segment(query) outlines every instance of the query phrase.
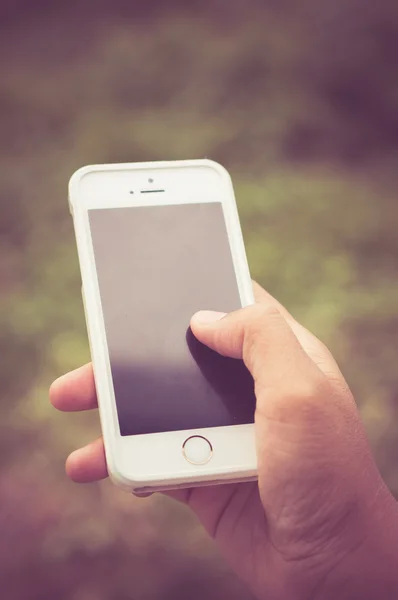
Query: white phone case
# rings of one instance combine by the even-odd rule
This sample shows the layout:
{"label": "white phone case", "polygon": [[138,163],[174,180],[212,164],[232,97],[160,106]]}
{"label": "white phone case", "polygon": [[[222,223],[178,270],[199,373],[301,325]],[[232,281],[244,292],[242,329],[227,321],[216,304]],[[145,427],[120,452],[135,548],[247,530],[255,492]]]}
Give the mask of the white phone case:
{"label": "white phone case", "polygon": [[[160,174],[165,185],[170,187],[170,194],[166,194],[155,204],[222,201],[228,235],[242,306],[254,303],[252,287],[231,180],[227,171],[220,164],[207,160],[166,162],[98,165],[84,167],[75,172],[69,183],[69,204],[74,224],[82,281],[82,293],[97,393],[109,475],[116,484],[127,490],[144,492],[252,480],[257,479],[257,466],[253,424],[183,431],[137,435],[124,437],[120,435],[98,285],[88,215],[89,208],[120,206],[140,206],[136,197],[128,193],[129,182],[132,177],[140,183],[152,173]],[[192,437],[203,436],[210,441],[214,452],[210,461],[205,464],[190,464],[183,455],[182,448],[186,439]]]}

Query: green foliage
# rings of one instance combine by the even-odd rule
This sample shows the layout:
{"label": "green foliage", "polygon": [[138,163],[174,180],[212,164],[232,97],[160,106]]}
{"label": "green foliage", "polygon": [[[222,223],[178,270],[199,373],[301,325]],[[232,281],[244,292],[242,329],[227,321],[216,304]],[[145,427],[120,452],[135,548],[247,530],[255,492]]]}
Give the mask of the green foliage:
{"label": "green foliage", "polygon": [[397,456],[398,436],[393,425],[398,406],[397,343],[398,284],[396,267],[398,211],[396,203],[398,128],[398,81],[396,73],[398,14],[396,2],[360,3],[353,0],[292,2],[177,2],[97,2],[94,14],[91,3],[70,2],[61,7],[44,0],[36,4],[22,1],[2,5],[5,17],[0,43],[0,136],[2,141],[0,183],[0,342],[1,368],[0,505],[2,510],[1,575],[7,579],[7,600],[61,599],[104,600],[245,597],[243,590],[226,570],[198,526],[185,511],[164,500],[137,501],[105,484],[79,488],[67,482],[62,472],[65,454],[99,432],[96,415],[58,416],[47,403],[47,387],[54,377],[89,360],[73,231],[66,200],[66,183],[73,170],[86,163],[185,158],[208,156],[221,162],[232,171],[252,274],[331,347],[356,395],[381,469],[393,491],[398,494]]}

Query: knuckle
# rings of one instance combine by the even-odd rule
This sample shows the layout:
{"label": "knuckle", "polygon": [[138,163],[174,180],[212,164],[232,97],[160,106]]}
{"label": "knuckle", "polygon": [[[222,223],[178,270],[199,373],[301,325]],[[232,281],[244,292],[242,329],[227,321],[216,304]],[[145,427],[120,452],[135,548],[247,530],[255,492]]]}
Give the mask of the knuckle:
{"label": "knuckle", "polygon": [[250,362],[256,356],[260,344],[264,335],[262,324],[259,318],[257,305],[252,308],[246,323],[244,334],[243,354]]}
{"label": "knuckle", "polygon": [[279,318],[281,314],[278,308],[275,304],[266,302],[268,303],[262,302],[264,303],[258,304],[254,307],[257,318],[259,321],[263,321],[267,319]]}
{"label": "knuckle", "polygon": [[264,334],[265,326],[270,325],[275,320],[280,318],[280,312],[274,305],[258,304],[251,307],[250,319],[249,317],[246,330],[248,338],[252,343],[258,341],[260,337]]}
{"label": "knuckle", "polygon": [[243,349],[244,360],[254,365],[255,362],[258,362],[259,356],[262,357],[267,345],[267,332],[278,323],[281,315],[277,307],[271,304],[257,304],[248,308],[249,312],[245,327]]}
{"label": "knuckle", "polygon": [[294,389],[294,394],[296,398],[300,401],[310,401],[317,400],[321,397],[324,397],[325,393],[329,393],[329,388],[328,383],[324,375],[320,371],[319,373],[315,372],[308,377],[302,378]]}

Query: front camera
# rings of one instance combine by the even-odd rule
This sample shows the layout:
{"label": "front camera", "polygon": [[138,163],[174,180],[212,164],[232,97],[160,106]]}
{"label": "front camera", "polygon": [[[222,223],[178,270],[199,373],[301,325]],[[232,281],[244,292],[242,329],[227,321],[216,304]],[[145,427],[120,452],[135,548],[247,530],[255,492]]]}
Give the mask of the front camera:
{"label": "front camera", "polygon": [[151,178],[149,178],[148,181],[149,183],[153,183],[155,181]]}

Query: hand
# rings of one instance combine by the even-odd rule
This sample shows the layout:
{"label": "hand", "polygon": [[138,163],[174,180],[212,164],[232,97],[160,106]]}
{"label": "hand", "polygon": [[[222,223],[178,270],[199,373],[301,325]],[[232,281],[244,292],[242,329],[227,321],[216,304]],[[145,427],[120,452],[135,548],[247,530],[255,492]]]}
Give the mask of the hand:
{"label": "hand", "polygon": [[[234,484],[179,491],[169,494],[190,505],[232,565],[259,598],[278,600],[352,599],[398,598],[398,513],[396,504],[377,471],[353,398],[332,356],[322,343],[293,319],[277,301],[255,284],[257,304],[224,316],[217,313],[202,312],[192,317],[191,328],[199,340],[223,355],[243,359],[254,377],[257,402],[255,428],[259,468],[259,483]],[[51,401],[59,410],[85,410],[97,407],[92,367],[87,365],[55,381],[50,390]],[[72,453],[67,462],[67,473],[74,481],[86,482],[105,478],[107,473],[102,439]]]}

